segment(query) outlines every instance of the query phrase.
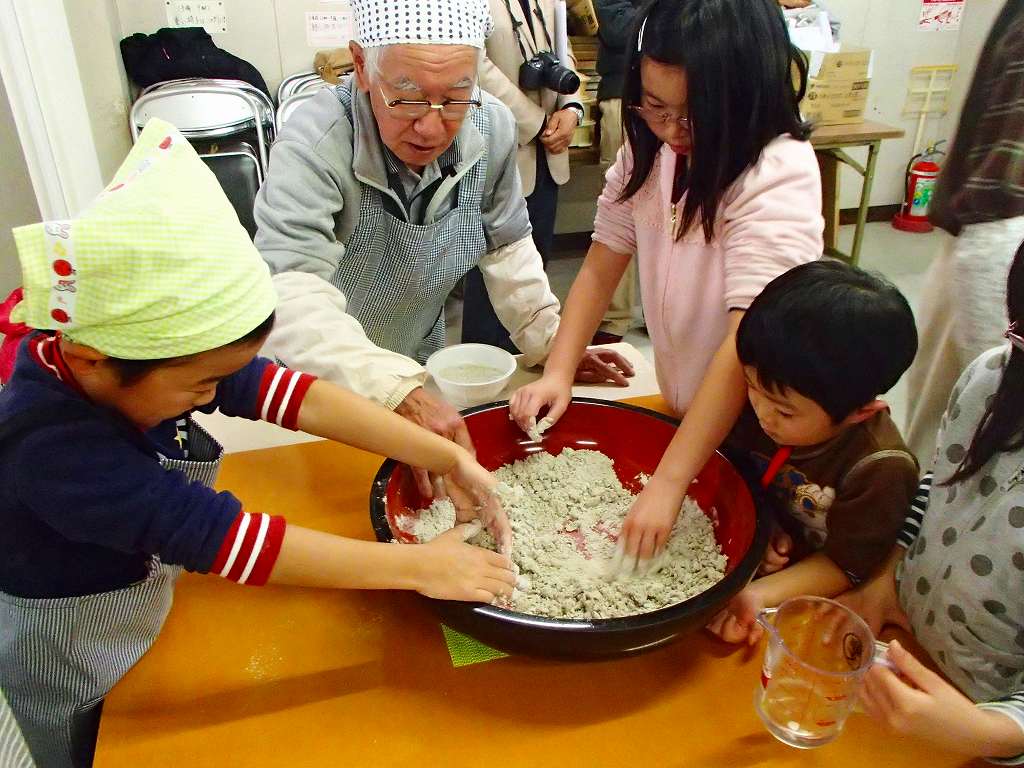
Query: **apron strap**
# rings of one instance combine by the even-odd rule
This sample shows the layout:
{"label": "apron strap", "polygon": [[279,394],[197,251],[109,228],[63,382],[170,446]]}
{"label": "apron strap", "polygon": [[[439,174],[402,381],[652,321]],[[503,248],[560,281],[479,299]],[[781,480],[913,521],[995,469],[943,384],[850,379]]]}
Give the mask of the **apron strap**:
{"label": "apron strap", "polygon": [[[410,224],[411,206],[412,201],[419,197],[424,198],[424,210],[430,207],[434,196],[443,182],[449,177],[455,175],[456,169],[453,164],[440,169],[440,176],[422,190],[410,200],[401,179],[388,163],[385,163],[389,186],[402,201],[405,211],[399,211],[395,201],[385,195],[381,195],[385,211]],[[451,194],[458,198],[461,180],[455,186]]]}

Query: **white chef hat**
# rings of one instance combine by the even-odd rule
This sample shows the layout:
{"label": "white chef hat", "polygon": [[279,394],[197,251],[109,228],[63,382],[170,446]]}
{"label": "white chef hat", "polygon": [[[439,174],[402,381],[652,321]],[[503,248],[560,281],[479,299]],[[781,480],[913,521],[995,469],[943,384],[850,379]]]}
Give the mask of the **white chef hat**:
{"label": "white chef hat", "polygon": [[356,41],[365,48],[405,44],[433,44],[464,45],[482,49],[493,26],[487,0],[352,0]]}

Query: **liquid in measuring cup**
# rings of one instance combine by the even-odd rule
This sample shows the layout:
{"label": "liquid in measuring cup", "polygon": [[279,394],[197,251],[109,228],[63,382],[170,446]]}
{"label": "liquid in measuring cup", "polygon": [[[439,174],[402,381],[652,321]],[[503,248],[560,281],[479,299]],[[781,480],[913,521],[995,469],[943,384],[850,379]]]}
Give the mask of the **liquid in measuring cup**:
{"label": "liquid in measuring cup", "polygon": [[786,601],[779,608],[763,611],[758,621],[768,630],[761,684],[755,692],[755,709],[769,731],[780,741],[797,748],[810,748],[824,745],[837,738],[855,703],[863,675],[875,660],[875,644],[873,636],[863,621],[844,606],[823,598],[800,597]]}
{"label": "liquid in measuring cup", "polygon": [[849,714],[848,696],[804,675],[783,673],[769,679],[767,685],[755,693],[755,707],[768,730],[777,738],[787,744],[799,748],[810,748],[824,745],[834,740],[840,734],[836,726]]}

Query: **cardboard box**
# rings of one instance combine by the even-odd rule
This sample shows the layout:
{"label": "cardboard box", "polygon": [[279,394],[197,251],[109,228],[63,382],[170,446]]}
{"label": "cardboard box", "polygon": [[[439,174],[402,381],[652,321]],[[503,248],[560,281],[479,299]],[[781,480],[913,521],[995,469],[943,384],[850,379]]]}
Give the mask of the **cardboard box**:
{"label": "cardboard box", "polygon": [[808,59],[809,76],[816,79],[839,80],[869,80],[872,75],[872,49],[843,45],[838,52],[808,51],[804,52]]}
{"label": "cardboard box", "polygon": [[863,122],[870,82],[868,79],[850,80],[812,78],[808,83],[807,91],[800,107],[804,119],[811,121],[818,125],[843,125]]}
{"label": "cardboard box", "polygon": [[597,17],[591,0],[567,0],[568,21],[571,33],[580,36],[593,36],[598,34],[599,27]]}

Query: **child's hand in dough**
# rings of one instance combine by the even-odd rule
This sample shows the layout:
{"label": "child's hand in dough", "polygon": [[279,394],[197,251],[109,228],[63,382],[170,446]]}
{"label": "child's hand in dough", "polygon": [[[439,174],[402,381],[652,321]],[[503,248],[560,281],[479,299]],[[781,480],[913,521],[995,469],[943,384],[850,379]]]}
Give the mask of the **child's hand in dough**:
{"label": "child's hand in dough", "polygon": [[547,407],[546,417],[552,425],[560,418],[567,408],[571,400],[572,380],[566,381],[548,374],[540,379],[522,387],[513,394],[510,400],[510,416],[523,431],[529,433],[531,427],[536,428],[538,416],[541,410]]}
{"label": "child's hand in dough", "polygon": [[663,483],[655,472],[634,502],[623,524],[616,553],[611,570],[613,576],[628,576],[635,572],[646,573],[662,552],[671,535],[673,526],[678,516],[683,500],[671,483]]}
{"label": "child's hand in dough", "polygon": [[416,590],[422,594],[432,598],[488,603],[494,604],[509,599],[516,584],[516,575],[509,557],[465,543],[480,531],[480,523],[460,524],[429,542],[415,547],[416,561],[414,580]]}
{"label": "child's hand in dough", "polygon": [[507,516],[496,494],[497,480],[466,451],[461,451],[459,460],[455,467],[444,479],[444,486],[456,509],[456,520],[461,523],[479,519],[498,542],[498,551],[510,556],[512,547],[512,532]]}

